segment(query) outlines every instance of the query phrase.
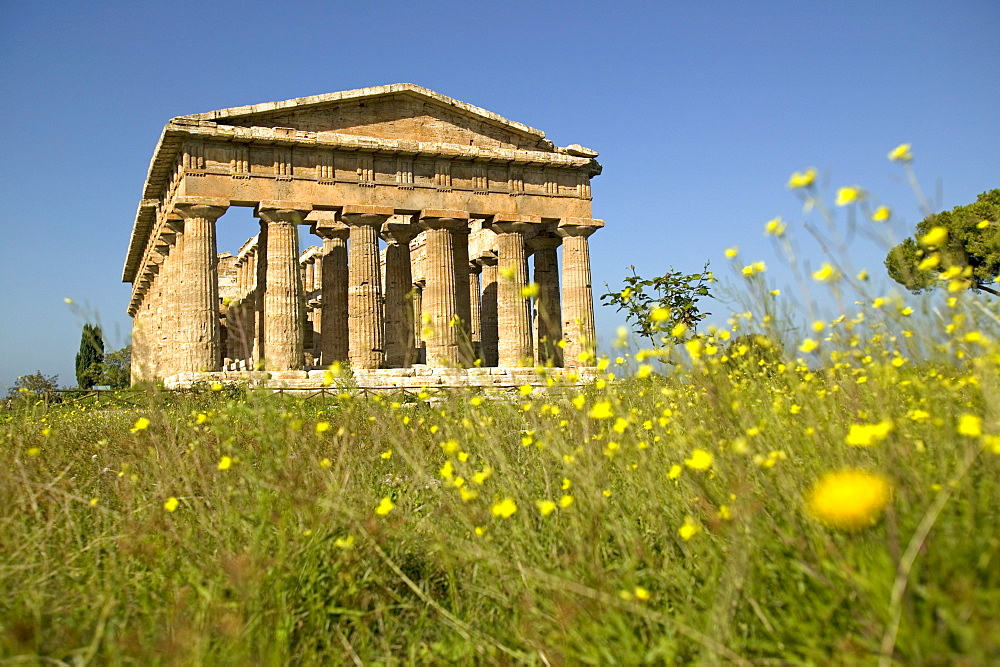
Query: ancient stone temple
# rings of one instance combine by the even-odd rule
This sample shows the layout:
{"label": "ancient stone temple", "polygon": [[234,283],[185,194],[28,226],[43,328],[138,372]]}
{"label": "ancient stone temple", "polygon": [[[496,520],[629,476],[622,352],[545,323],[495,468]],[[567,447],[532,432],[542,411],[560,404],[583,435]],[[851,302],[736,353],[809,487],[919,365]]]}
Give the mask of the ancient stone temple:
{"label": "ancient stone temple", "polygon": [[[133,379],[161,379],[173,387],[200,380],[266,378],[292,386],[318,386],[325,369],[336,362],[350,368],[359,384],[413,386],[447,383],[491,384],[528,376],[544,366],[548,375],[586,376],[593,363],[594,321],[588,237],[604,223],[592,218],[590,179],[601,171],[596,152],[576,144],[558,148],[540,131],[412,84],[397,84],[175,117],[165,126],[153,156],[132,231],[122,279],[133,286],[128,312],[133,318]],[[252,207],[260,226],[237,253],[218,253],[215,224],[229,207]],[[315,234],[316,244],[301,251],[301,233]]]}

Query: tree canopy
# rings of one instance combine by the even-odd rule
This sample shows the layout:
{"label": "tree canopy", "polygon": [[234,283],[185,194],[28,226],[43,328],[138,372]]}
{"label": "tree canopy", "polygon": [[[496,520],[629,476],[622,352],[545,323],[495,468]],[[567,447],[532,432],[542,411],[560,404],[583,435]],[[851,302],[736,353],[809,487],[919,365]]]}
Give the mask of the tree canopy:
{"label": "tree canopy", "polygon": [[9,400],[21,398],[27,396],[35,397],[40,396],[47,391],[58,388],[58,375],[46,376],[39,369],[34,374],[30,374],[18,377],[13,386],[9,388],[9,392],[6,398]]}
{"label": "tree canopy", "polygon": [[915,293],[945,284],[951,292],[963,289],[981,290],[1000,297],[995,285],[1000,274],[1000,189],[994,189],[979,195],[974,203],[931,215],[918,223],[915,234],[890,250],[885,260],[885,266],[893,279]]}
{"label": "tree canopy", "polygon": [[79,351],[75,359],[75,368],[78,387],[82,389],[89,389],[93,386],[100,383],[104,373],[104,346],[103,335],[100,327],[86,323],[83,327]]}

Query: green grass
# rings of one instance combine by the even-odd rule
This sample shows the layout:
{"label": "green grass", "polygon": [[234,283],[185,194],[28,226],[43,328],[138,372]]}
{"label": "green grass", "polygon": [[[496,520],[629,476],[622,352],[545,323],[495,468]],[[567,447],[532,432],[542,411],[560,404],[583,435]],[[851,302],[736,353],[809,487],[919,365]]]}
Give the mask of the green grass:
{"label": "green grass", "polygon": [[[671,352],[675,364],[633,376],[635,354],[605,369],[619,377],[588,388],[475,400],[472,392],[399,404],[394,397],[301,401],[259,393],[178,397],[150,391],[139,406],[34,406],[8,412],[0,423],[0,657],[7,659],[148,663],[523,662],[542,664],[722,661],[876,662],[886,649],[899,663],[991,663],[1000,659],[1000,427],[997,410],[1000,337],[994,312],[969,298],[947,308],[942,323],[896,316],[829,323],[819,349],[809,354],[741,348],[735,339],[752,328],[743,318],[708,338],[694,363],[683,348]],[[808,511],[809,490],[825,473],[852,467],[887,477],[895,489],[890,503],[858,531],[835,530]],[[892,423],[886,437],[865,447],[845,444],[852,424]],[[981,419],[981,436],[958,432],[963,414]],[[687,466],[696,448],[713,455],[707,471]],[[508,518],[492,512],[506,498],[518,507]],[[543,517],[537,501],[559,502],[571,500]],[[395,505],[386,515],[375,513],[383,497]],[[687,540],[678,531],[686,522],[697,529]],[[147,429],[133,430],[140,416],[150,420]]]}

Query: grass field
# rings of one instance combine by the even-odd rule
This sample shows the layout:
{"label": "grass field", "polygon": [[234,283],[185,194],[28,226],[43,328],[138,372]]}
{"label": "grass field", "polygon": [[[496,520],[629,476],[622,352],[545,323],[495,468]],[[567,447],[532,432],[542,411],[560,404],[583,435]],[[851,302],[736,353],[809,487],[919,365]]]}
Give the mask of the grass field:
{"label": "grass field", "polygon": [[995,304],[961,295],[924,314],[887,300],[859,307],[861,315],[818,324],[799,349],[766,344],[767,325],[748,313],[664,358],[640,352],[600,361],[610,379],[589,387],[483,397],[474,393],[303,401],[229,389],[184,397],[149,390],[134,408],[121,403],[24,406],[3,415],[0,481],[0,657],[29,661],[241,664],[459,661],[496,663],[813,662],[990,663],[1000,659],[1000,428],[997,409],[1000,348]]}

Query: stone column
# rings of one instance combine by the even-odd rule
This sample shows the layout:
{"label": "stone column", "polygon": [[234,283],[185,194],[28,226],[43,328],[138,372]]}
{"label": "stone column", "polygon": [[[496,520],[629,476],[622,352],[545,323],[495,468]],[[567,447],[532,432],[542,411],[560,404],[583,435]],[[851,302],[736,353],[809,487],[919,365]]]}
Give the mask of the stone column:
{"label": "stone column", "polygon": [[484,366],[498,366],[498,299],[497,292],[498,282],[497,277],[498,259],[496,255],[491,253],[477,258],[477,263],[482,267],[481,278],[481,295],[480,328],[483,360]]}
{"label": "stone column", "polygon": [[303,321],[304,299],[298,259],[298,238],[297,227],[311,208],[309,203],[288,201],[263,201],[258,204],[257,215],[261,220],[258,263],[258,282],[263,288],[262,302],[261,355],[265,369],[274,371],[301,370],[304,366],[304,340]]}
{"label": "stone column", "polygon": [[455,282],[457,329],[460,364],[466,367],[472,366],[475,358],[475,354],[471,334],[472,329],[471,320],[471,303],[469,291],[469,249],[468,244],[471,231],[467,223],[463,225],[457,225],[452,229]]}
{"label": "stone column", "polygon": [[557,249],[561,241],[557,236],[543,235],[530,239],[529,244],[533,251],[534,268],[533,280],[539,287],[539,292],[536,298],[537,359],[539,364],[559,367],[563,365],[562,349],[558,344],[562,337],[561,302],[558,269]]}
{"label": "stone column", "polygon": [[422,333],[424,325],[422,321],[423,307],[422,309],[423,299],[422,297],[423,293],[424,283],[420,281],[413,283],[413,295],[414,333],[413,343],[414,349],[414,363],[426,363],[426,361],[421,359],[421,353],[423,342],[423,338]]}
{"label": "stone column", "polygon": [[[562,309],[562,332],[566,345],[564,349],[564,365],[568,367],[591,366],[595,365],[594,351],[596,340],[588,237],[603,226],[603,220],[584,218],[566,218],[560,221],[556,231],[563,240],[563,258],[562,281],[563,290]],[[584,362],[579,358],[582,353],[586,353]]]}
{"label": "stone column", "polygon": [[181,295],[180,330],[182,342],[181,349],[184,356],[183,370],[195,372],[221,370],[222,356],[220,334],[220,322],[218,288],[218,260],[215,223],[228,209],[229,201],[225,199],[202,197],[184,197],[177,200],[174,207],[184,219],[184,249],[183,253],[184,289]]}
{"label": "stone column", "polygon": [[390,206],[344,206],[339,219],[350,227],[348,306],[349,358],[353,368],[381,368],[384,362],[384,327],[378,232],[382,225],[394,212]]}
{"label": "stone column", "polygon": [[307,218],[313,222],[312,232],[323,238],[323,262],[321,278],[320,353],[322,363],[327,366],[337,362],[347,361],[349,355],[348,306],[348,280],[349,276],[347,242],[350,230],[347,225],[336,220],[335,212],[315,211]]}
{"label": "stone column", "polygon": [[492,227],[497,234],[498,264],[498,322],[499,338],[498,363],[502,367],[532,366],[534,362],[531,334],[530,315],[530,301],[523,296],[523,290],[528,285],[525,240],[539,230],[541,219],[533,216],[509,215],[496,215]]}
{"label": "stone column", "polygon": [[183,236],[183,219],[171,218],[166,221],[165,229],[161,236],[165,254],[163,265],[164,277],[162,288],[159,346],[161,353],[161,378],[171,377],[180,371],[180,347],[179,328],[180,324],[179,313],[180,307],[179,296],[183,290],[182,276]]}
{"label": "stone column", "polygon": [[408,368],[414,363],[415,349],[413,344],[414,316],[412,293],[413,286],[410,251],[410,242],[421,230],[418,226],[408,222],[387,221],[382,227],[381,236],[387,243],[385,262],[385,366],[392,368],[397,367]]}
{"label": "stone column", "polygon": [[458,367],[461,363],[458,329],[456,322],[457,315],[454,240],[453,230],[468,226],[468,212],[452,210],[424,210],[420,218],[420,224],[426,231],[425,259],[426,283],[422,297],[422,308],[421,321],[426,321],[429,330],[426,340],[426,363],[433,367]]}
{"label": "stone column", "polygon": [[477,261],[470,261],[469,266],[469,279],[468,284],[469,288],[470,314],[469,333],[472,345],[474,358],[482,363],[483,358],[482,343],[481,293],[480,288],[480,275],[482,268]]}

